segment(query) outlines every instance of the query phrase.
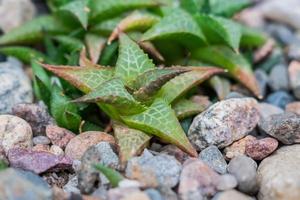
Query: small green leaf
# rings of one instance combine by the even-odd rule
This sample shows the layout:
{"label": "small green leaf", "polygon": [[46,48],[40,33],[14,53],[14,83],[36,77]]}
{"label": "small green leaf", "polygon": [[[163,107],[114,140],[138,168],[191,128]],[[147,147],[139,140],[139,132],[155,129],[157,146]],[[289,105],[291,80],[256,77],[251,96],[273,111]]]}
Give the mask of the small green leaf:
{"label": "small green leaf", "polygon": [[73,103],[70,103],[71,99],[64,94],[63,93],[63,92],[58,86],[54,85],[52,89],[51,103],[50,110],[52,115],[55,119],[59,126],[61,126],[70,129],[74,131],[77,131],[81,122],[81,118],[79,114],[78,115],[78,110],[77,106]]}
{"label": "small green leaf", "polygon": [[4,170],[9,167],[8,166],[3,160],[2,160],[0,160],[0,171]]}
{"label": "small green leaf", "polygon": [[183,0],[179,2],[181,3],[180,4],[181,8],[187,11],[192,14],[194,14],[199,13],[203,5],[204,1],[202,0]]}
{"label": "small green leaf", "polygon": [[193,147],[190,143],[180,125],[176,117],[175,112],[171,108],[164,100],[157,98],[151,106],[145,111],[139,114],[123,117],[124,122],[131,127],[141,130],[152,135],[154,135],[165,141],[176,145],[183,150],[193,156],[197,156],[197,153]]}
{"label": "small green leaf", "polygon": [[261,97],[260,91],[256,80],[250,65],[241,54],[236,54],[235,52],[228,48],[224,46],[211,46],[207,47],[201,48],[194,52],[193,53],[192,57],[199,59],[204,62],[210,63],[228,70],[229,73],[237,80],[243,84],[258,97]]}
{"label": "small green leaf", "polygon": [[120,173],[113,169],[105,166],[101,164],[95,164],[94,167],[98,170],[105,175],[105,176],[109,181],[112,186],[113,187],[117,187],[120,181],[122,181],[124,178]]}
{"label": "small green leaf", "polygon": [[241,37],[242,33],[241,35],[240,25],[235,23],[231,20],[220,17],[218,17],[211,15],[200,14],[195,16],[196,19],[205,35],[205,36],[210,43],[215,44],[225,44],[227,45],[236,51],[238,51]]}
{"label": "small green leaf", "polygon": [[137,155],[140,154],[149,143],[151,136],[141,131],[127,127],[127,126],[120,123],[114,122],[113,126],[114,132],[114,136],[119,147],[119,155],[121,163],[124,164],[132,157]]}
{"label": "small green leaf", "polygon": [[59,9],[60,12],[65,11],[63,12],[68,12],[73,15],[73,17],[79,21],[82,26],[86,29],[88,25],[88,15],[89,9],[87,6],[87,0],[75,0],[77,1],[72,1],[69,3],[59,8]]}
{"label": "small green leaf", "polygon": [[157,5],[157,3],[153,0],[108,0],[110,1],[102,0],[92,0],[94,1],[90,1],[90,8],[92,9],[91,16],[91,20],[94,22],[98,22],[115,16],[119,14],[130,10],[142,8],[152,7]]}
{"label": "small green leaf", "polygon": [[151,40],[164,39],[168,39],[175,40],[181,42],[186,45],[190,46],[198,46],[201,44],[205,43],[206,39],[197,23],[190,14],[183,10],[178,8],[173,10],[173,9],[157,23],[145,33],[142,38],[142,41]]}
{"label": "small green leaf", "polygon": [[268,39],[266,35],[262,32],[258,30],[252,29],[245,26],[240,25],[242,33],[241,42],[241,46],[243,47],[252,48],[256,48],[261,46],[266,43],[267,39]]}
{"label": "small green leaf", "polygon": [[118,60],[117,60],[115,72],[116,77],[120,77],[124,81],[126,85],[135,80],[137,76],[147,71],[155,68],[155,66],[152,61],[152,60],[149,59],[148,55],[144,53],[136,43],[130,39],[127,35],[121,33],[120,38],[120,43]]}
{"label": "small green leaf", "polygon": [[87,34],[85,37],[85,42],[88,53],[91,60],[94,64],[98,63],[98,61],[100,57],[101,53],[105,46],[106,40],[104,37],[98,35],[92,34]]}
{"label": "small green leaf", "polygon": [[230,88],[231,84],[230,84],[229,80],[226,79],[222,77],[218,76],[213,76],[209,81],[210,86],[214,89],[219,99],[219,100],[223,100],[230,92]]}
{"label": "small green leaf", "polygon": [[112,78],[114,73],[112,69],[107,67],[82,67],[62,66],[58,66],[43,64],[43,67],[69,82],[71,84],[85,93],[87,93],[101,85],[104,82]]}
{"label": "small green leaf", "polygon": [[73,37],[67,36],[63,36],[63,35],[61,36],[57,36],[53,38],[55,40],[61,44],[59,45],[62,45],[66,50],[67,51],[69,52],[81,50],[83,46],[83,43],[78,39]]}
{"label": "small green leaf", "polygon": [[117,25],[121,22],[123,18],[118,16],[114,18],[108,19],[104,21],[92,26],[90,30],[91,33],[98,34],[105,36],[109,36],[113,31]]}
{"label": "small green leaf", "polygon": [[98,88],[96,88],[92,91],[86,95],[74,101],[77,102],[101,102],[112,105],[119,110],[119,113],[126,115],[135,114],[141,112],[145,110],[145,107],[143,106],[132,97],[127,91],[123,83],[120,79],[115,78],[101,84]]}
{"label": "small green leaf", "polygon": [[8,56],[12,56],[17,58],[23,62],[27,64],[30,64],[32,60],[43,61],[48,61],[48,60],[45,55],[38,51],[34,49],[27,47],[16,46],[13,46],[9,47],[1,47],[0,49],[0,53],[1,53]]}
{"label": "small green leaf", "polygon": [[162,98],[166,100],[169,103],[171,103],[182,96],[189,90],[199,84],[203,82],[209,78],[213,75],[223,72],[224,71],[217,68],[209,67],[195,67],[192,71],[182,74],[172,79],[163,86],[158,93],[157,96]]}
{"label": "small green leaf", "polygon": [[121,32],[136,31],[145,31],[159,21],[160,18],[157,16],[149,13],[143,12],[133,12],[132,14],[126,17],[121,21],[120,22],[111,34],[108,40],[108,44],[109,44],[118,37]]}
{"label": "small green leaf", "polygon": [[116,41],[109,45],[106,45],[100,57],[99,63],[102,65],[111,65],[111,63],[113,63],[115,57],[117,60],[116,56],[117,58],[117,54],[119,43]]}
{"label": "small green leaf", "polygon": [[62,23],[52,16],[43,16],[34,19],[15,29],[14,29],[8,33],[0,37],[0,45],[17,44],[32,44],[34,43],[42,40],[45,32],[46,33],[52,35],[67,33],[69,32],[69,29],[65,26]]}
{"label": "small green leaf", "polygon": [[225,0],[210,0],[209,2],[211,13],[218,15],[221,15],[227,17],[231,17],[236,13],[247,7],[251,4],[250,0],[226,0],[226,2],[223,1]]}
{"label": "small green leaf", "polygon": [[174,109],[176,116],[179,120],[181,120],[188,117],[198,114],[202,112],[206,109],[206,105],[202,105],[198,103],[196,103],[190,100],[184,99],[180,99],[179,101],[175,102],[173,106],[171,107]]}

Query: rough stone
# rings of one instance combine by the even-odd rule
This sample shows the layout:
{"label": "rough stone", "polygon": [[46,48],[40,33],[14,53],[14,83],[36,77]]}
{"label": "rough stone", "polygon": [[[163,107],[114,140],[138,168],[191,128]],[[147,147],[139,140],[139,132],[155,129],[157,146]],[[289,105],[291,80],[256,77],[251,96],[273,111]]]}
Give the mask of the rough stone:
{"label": "rough stone", "polygon": [[230,174],[224,174],[223,176],[222,174],[218,181],[216,186],[217,190],[221,190],[221,191],[225,190],[229,190],[235,188],[238,184],[236,179],[235,176],[234,176]]}
{"label": "rough stone", "polygon": [[63,149],[65,149],[65,148],[71,139],[73,139],[76,135],[70,131],[64,128],[59,127],[54,125],[48,125],[46,128],[46,133],[47,137],[51,140],[52,144],[56,145]]}
{"label": "rough stone", "polygon": [[64,151],[58,146],[56,145],[52,145],[49,150],[49,152],[54,154],[58,156],[63,156],[64,155]]}
{"label": "rough stone", "polygon": [[0,141],[6,153],[7,153],[9,149],[18,147],[23,148],[30,148],[33,146],[32,141],[32,131],[30,126],[27,122],[20,118],[15,116],[9,115],[0,115]]}
{"label": "rough stone", "polygon": [[291,112],[296,114],[299,115],[300,115],[300,101],[296,101],[298,102],[293,102],[286,105],[285,111],[287,112]]}
{"label": "rough stone", "polygon": [[0,199],[13,199],[20,199],[41,200],[39,199],[47,200],[51,200],[52,198],[52,193],[50,189],[44,181],[38,176],[32,173],[28,172],[21,172],[12,168],[7,169],[0,172]]}
{"label": "rough stone", "polygon": [[50,143],[50,141],[48,137],[44,136],[36,136],[35,138],[34,136],[32,140],[34,145],[40,144],[45,145],[49,145]]}
{"label": "rough stone", "polygon": [[286,66],[282,64],[277,64],[279,65],[274,66],[271,71],[269,75],[269,79],[268,82],[269,86],[273,91],[282,90],[288,90],[289,88],[289,81],[288,70],[287,66]]}
{"label": "rough stone", "polygon": [[10,149],[8,153],[8,158],[11,167],[18,168],[35,172],[35,173],[40,174],[49,171],[71,170],[72,168],[72,160],[66,157],[62,156],[57,156],[53,154],[46,152],[38,152],[26,149],[14,148],[15,149]]}
{"label": "rough stone", "polygon": [[203,199],[210,197],[212,197],[216,192],[216,185],[220,176],[215,171],[210,168],[202,161],[198,159],[190,159],[186,161],[185,161],[182,172],[180,178],[180,182],[178,190],[178,192],[182,200],[186,200]]}
{"label": "rough stone", "polygon": [[42,103],[38,103],[40,104],[21,104],[15,105],[12,109],[12,114],[13,114],[23,119],[29,123],[32,128],[33,134],[34,136],[41,135],[45,135],[46,127],[47,125],[54,124],[55,120],[51,117],[47,110],[47,107]]}
{"label": "rough stone", "polygon": [[276,114],[280,114],[284,112],[284,110],[279,107],[275,106],[271,104],[265,103],[259,103],[258,106],[258,108],[260,116],[260,120],[258,124],[260,124],[266,119],[270,116]]}
{"label": "rough stone", "polygon": [[70,140],[65,149],[65,154],[69,157],[73,159],[80,159],[87,149],[96,144],[97,144],[102,141],[110,142],[111,143],[115,143],[113,136],[103,132],[92,131],[88,131],[80,134]]}
{"label": "rough stone", "polygon": [[256,193],[258,188],[257,181],[257,176],[256,172],[257,166],[256,162],[250,158],[246,156],[237,156],[230,161],[227,169],[229,173],[234,175],[236,178],[238,182],[238,189],[242,192],[250,194],[254,194]]}
{"label": "rough stone", "polygon": [[248,156],[255,160],[261,160],[268,156],[273,152],[275,151],[278,146],[278,142],[276,139],[268,137],[269,138],[264,138],[259,140],[255,140],[249,141],[246,143],[246,151],[245,151]]}
{"label": "rough stone", "polygon": [[189,155],[188,154],[184,152],[176,146],[174,145],[167,145],[163,147],[160,151],[160,153],[165,154],[172,156],[173,156],[181,163],[182,163],[189,158]]}
{"label": "rough stone", "polygon": [[290,95],[290,94],[285,91],[276,91],[276,92],[269,94],[266,99],[266,102],[278,107],[284,109],[287,104],[292,102],[294,101],[294,97]]}
{"label": "rough stone", "polygon": [[229,146],[224,149],[224,152],[226,159],[230,159],[229,160],[237,156],[245,155],[246,145],[247,142],[252,140],[256,140],[256,138],[254,136],[250,135],[247,136],[235,142]]}
{"label": "rough stone", "polygon": [[255,198],[247,195],[236,190],[226,190],[228,191],[220,192],[214,196],[215,197],[211,200],[255,200]]}
{"label": "rough stone", "polygon": [[213,145],[206,148],[200,152],[199,157],[201,160],[211,168],[217,172],[221,174],[225,174],[226,172],[227,164],[222,154],[216,146]]}
{"label": "rough stone", "polygon": [[81,162],[81,168],[78,173],[78,186],[82,193],[83,193],[87,194],[93,192],[95,190],[95,186],[98,181],[99,185],[103,184],[104,180],[103,179],[99,177],[100,172],[94,168],[94,164],[100,163],[111,168],[116,169],[119,167],[119,159],[116,153],[116,148],[111,144],[107,142],[101,142],[93,146],[86,151],[82,157]]}
{"label": "rough stone", "polygon": [[78,180],[77,176],[73,176],[75,177],[70,178],[67,184],[63,186],[63,190],[68,193],[73,193],[80,194],[80,190],[78,188]]}
{"label": "rough stone", "polygon": [[294,61],[290,63],[289,68],[288,67],[290,81],[291,87],[296,98],[299,99],[300,97],[300,62],[296,61]]}
{"label": "rough stone", "polygon": [[215,145],[219,148],[222,148],[228,146],[237,140],[241,139],[253,130],[257,124],[259,120],[259,114],[257,108],[257,101],[252,98],[233,98],[216,103],[200,114],[194,118],[193,122],[188,132],[188,136],[190,140],[194,145],[197,149],[203,149],[211,145]]}
{"label": "rough stone", "polygon": [[264,132],[280,141],[281,142],[285,144],[290,144],[299,143],[300,141],[300,118],[297,114],[291,113],[282,113],[284,114],[279,114],[273,115],[267,118],[260,126],[260,127]]}
{"label": "rough stone", "polygon": [[279,149],[272,155],[264,159],[260,164],[258,170],[258,180],[260,187],[258,195],[259,200],[296,200],[300,199],[300,171],[298,170],[300,163],[300,145],[292,145],[290,146],[284,146]]}
{"label": "rough stone", "polygon": [[[31,83],[29,78],[23,70],[22,65],[19,61],[15,59],[9,58],[7,62],[0,63],[0,80],[1,84],[0,91],[0,114],[7,114],[11,112],[13,106],[22,103],[32,103],[33,99],[33,95],[32,90]],[[1,10],[1,5],[0,8]]]}

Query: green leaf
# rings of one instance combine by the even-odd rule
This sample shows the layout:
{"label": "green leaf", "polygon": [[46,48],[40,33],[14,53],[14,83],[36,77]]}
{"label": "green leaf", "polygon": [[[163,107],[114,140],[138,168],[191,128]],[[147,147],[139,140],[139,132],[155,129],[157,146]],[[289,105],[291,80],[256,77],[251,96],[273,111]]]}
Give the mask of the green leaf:
{"label": "green leaf", "polygon": [[190,100],[184,99],[180,99],[180,100],[174,103],[174,105],[172,105],[173,110],[175,111],[176,117],[180,120],[181,120],[188,117],[198,114],[202,112],[206,109],[206,105],[202,105],[198,103],[196,103]]}
{"label": "green leaf", "polygon": [[197,23],[190,14],[183,10],[178,8],[179,9],[172,9],[172,11],[168,12],[167,15],[162,18],[161,21],[156,24],[145,33],[142,38],[142,41],[151,40],[164,39],[168,39],[175,40],[181,42],[186,45],[191,46],[197,46],[202,44],[206,42],[206,39]]}
{"label": "green leaf", "polygon": [[12,46],[10,47],[1,47],[0,49],[0,53],[1,53],[8,56],[12,56],[17,58],[23,62],[27,64],[30,64],[32,60],[42,61],[46,61],[48,60],[45,55],[34,49],[27,47],[16,46]]}
{"label": "green leaf", "polygon": [[0,161],[0,171],[5,170],[7,167],[8,169],[8,166],[5,161],[1,160]]}
{"label": "green leaf", "polygon": [[130,10],[144,8],[156,6],[157,4],[155,1],[151,0],[108,0],[110,1],[104,0],[92,0],[94,1],[90,1],[90,8],[92,9],[91,16],[91,20],[94,22],[98,22],[115,16],[119,14]]}
{"label": "green leaf", "polygon": [[87,0],[75,0],[77,1],[72,1],[69,3],[59,8],[59,11],[62,12],[67,12],[71,14],[75,19],[79,21],[82,26],[86,29],[87,29],[88,23],[88,15],[89,9],[87,6]]}
{"label": "green leaf", "polygon": [[69,30],[66,26],[65,27],[62,23],[52,16],[43,16],[34,19],[15,29],[0,37],[0,45],[17,44],[32,44],[34,43],[42,40],[45,32],[46,33],[51,35],[64,34],[70,31]]}
{"label": "green leaf", "polygon": [[206,14],[200,15],[200,14],[195,16],[196,19],[205,35],[205,36],[210,43],[215,44],[225,44],[227,45],[236,51],[238,51],[241,37],[242,33],[241,35],[240,25],[235,23],[231,20],[220,17],[218,17],[211,15],[204,15]]}
{"label": "green leaf", "polygon": [[52,10],[50,11],[55,11],[62,6],[74,0],[47,0],[47,3],[48,7]]}
{"label": "green leaf", "polygon": [[155,68],[155,66],[152,61],[152,60],[149,59],[148,55],[144,53],[136,43],[130,39],[127,35],[121,33],[120,37],[120,41],[119,54],[118,59],[116,64],[115,75],[116,77],[120,77],[124,81],[126,85],[135,80],[137,76],[147,71]]}
{"label": "green leaf", "polygon": [[83,46],[83,43],[78,39],[73,37],[67,36],[63,36],[63,35],[61,36],[57,36],[53,38],[55,40],[60,43],[62,47],[63,47],[69,52],[81,50]]}
{"label": "green leaf", "polygon": [[169,104],[170,103],[184,95],[187,91],[203,82],[212,76],[212,75],[223,72],[224,71],[217,68],[209,67],[195,67],[192,71],[182,74],[172,79],[163,86],[158,93],[157,96],[162,98],[166,100]]}
{"label": "green leaf", "polygon": [[187,11],[192,14],[194,14],[199,13],[204,3],[204,0],[184,0],[180,1],[180,4],[181,8]]}
{"label": "green leaf", "polygon": [[106,45],[100,57],[99,63],[102,65],[111,65],[111,64],[113,61],[116,56],[117,58],[117,54],[119,43],[116,41],[109,45]]}
{"label": "green leaf", "polygon": [[143,106],[132,97],[127,91],[123,83],[120,79],[115,78],[101,84],[98,88],[96,88],[92,91],[86,95],[75,100],[75,102],[101,102],[112,105],[119,110],[119,113],[125,115],[135,114],[141,112],[145,110],[145,107]]}
{"label": "green leaf", "polygon": [[113,31],[118,24],[120,23],[123,18],[118,16],[114,18],[108,19],[104,21],[92,26],[90,30],[91,33],[98,34],[105,36],[109,36]]}
{"label": "green leaf", "polygon": [[258,97],[261,97],[260,91],[256,80],[250,65],[241,54],[236,54],[235,52],[228,48],[224,46],[209,46],[211,47],[207,47],[201,48],[194,52],[193,53],[192,57],[199,59],[204,62],[210,63],[228,70],[229,73],[237,80],[243,84]]}
{"label": "green leaf", "polygon": [[67,81],[74,86],[85,93],[87,93],[94,89],[98,87],[104,82],[112,78],[114,73],[112,69],[107,67],[81,67],[63,66],[59,66],[43,64],[43,67],[52,72],[61,78],[65,79]]}
{"label": "green leaf", "polygon": [[81,118],[79,114],[78,115],[78,110],[77,106],[73,103],[69,102],[72,100],[70,98],[66,96],[63,92],[58,86],[54,85],[52,89],[51,103],[50,110],[52,115],[55,119],[59,126],[61,126],[74,131],[77,131],[81,122]]}
{"label": "green leaf", "polygon": [[105,176],[109,181],[112,186],[113,187],[117,187],[120,181],[122,181],[124,178],[120,173],[113,169],[105,166],[101,164],[95,164],[94,167],[98,170],[105,175]]}
{"label": "green leaf", "polygon": [[132,14],[126,17],[116,26],[114,30],[111,34],[108,40],[108,44],[109,44],[118,37],[121,32],[136,31],[145,31],[159,21],[160,18],[158,16],[145,12],[133,12]]}
{"label": "green leaf", "polygon": [[226,0],[226,2],[223,1],[225,0],[210,0],[209,2],[211,13],[218,15],[221,15],[227,17],[231,17],[236,13],[247,7],[251,4],[250,0]]}
{"label": "green leaf", "polygon": [[154,135],[167,142],[174,144],[186,152],[193,156],[197,156],[197,153],[193,147],[190,143],[180,125],[176,117],[175,113],[167,103],[163,100],[158,98],[154,102],[147,110],[139,114],[123,117],[123,119],[127,125],[150,134]]}
{"label": "green leaf", "polygon": [[114,136],[119,147],[119,154],[120,160],[123,165],[131,158],[141,153],[144,149],[149,143],[151,137],[150,135],[138,130],[129,128],[129,127],[120,123],[114,122],[113,126],[114,132]]}
{"label": "green leaf", "polygon": [[157,93],[162,86],[174,77],[191,70],[185,67],[174,67],[172,68],[156,69],[148,71],[142,74],[136,78],[132,85],[134,90],[135,90],[134,95],[135,98],[141,101],[146,101],[151,99],[155,93]]}
{"label": "green leaf", "polygon": [[231,84],[230,84],[229,80],[226,79],[222,77],[218,76],[213,76],[209,81],[210,86],[214,89],[219,99],[219,100],[223,100],[230,92],[230,88]]}
{"label": "green leaf", "polygon": [[88,53],[91,60],[94,64],[98,63],[98,61],[100,57],[101,53],[105,46],[106,40],[107,39],[103,37],[98,35],[92,34],[87,34],[85,37],[85,42]]}
{"label": "green leaf", "polygon": [[240,25],[242,33],[241,41],[241,45],[242,47],[255,48],[259,47],[266,43],[267,39],[268,39],[266,35],[262,32],[258,30],[252,29],[245,26]]}

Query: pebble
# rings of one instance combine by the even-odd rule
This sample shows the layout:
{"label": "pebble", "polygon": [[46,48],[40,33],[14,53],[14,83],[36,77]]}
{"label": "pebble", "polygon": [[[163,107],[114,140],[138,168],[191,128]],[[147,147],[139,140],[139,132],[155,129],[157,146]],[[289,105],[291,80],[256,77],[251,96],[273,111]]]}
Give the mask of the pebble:
{"label": "pebble", "polygon": [[279,42],[285,46],[293,43],[295,39],[295,37],[292,30],[288,27],[282,24],[276,23],[269,23],[266,27],[266,31],[272,36]]}
{"label": "pebble", "polygon": [[[16,1],[6,0],[1,0],[0,13],[1,22],[0,23],[0,27],[5,31],[3,32],[7,32],[15,28],[20,26],[27,21],[31,20],[35,15],[35,8],[31,0],[20,0]],[[9,10],[10,12],[7,11]]]}
{"label": "pebble", "polygon": [[249,141],[246,143],[246,149],[245,151],[248,156],[255,160],[261,160],[267,157],[268,156],[277,149],[278,145],[278,141],[277,140],[273,138],[268,137],[259,140],[255,140]]}
{"label": "pebble", "polygon": [[259,87],[260,93],[262,96],[266,96],[267,92],[268,80],[268,76],[265,71],[261,70],[262,69],[259,69],[255,70],[254,74],[257,81]]}
{"label": "pebble", "polygon": [[278,107],[284,109],[287,104],[292,102],[294,101],[294,97],[290,95],[290,94],[285,91],[277,91],[268,95],[266,99],[266,102]]}
{"label": "pebble", "polygon": [[229,160],[237,156],[245,155],[246,145],[247,142],[252,140],[256,140],[256,138],[254,136],[250,135],[247,136],[235,142],[229,146],[224,149],[225,158]]}
{"label": "pebble", "polygon": [[50,141],[48,137],[44,136],[36,136],[35,138],[34,136],[32,140],[34,145],[40,144],[45,145],[49,145],[50,143]]}
{"label": "pebble", "polygon": [[180,181],[179,185],[178,192],[182,200],[207,199],[206,198],[212,197],[216,192],[216,187],[218,180],[221,177],[216,172],[209,167],[202,161],[198,159],[189,159],[184,163],[182,172],[180,176]]}
{"label": "pebble", "polygon": [[[30,80],[26,73],[23,70],[22,65],[17,59],[9,58],[7,62],[0,63],[0,80],[1,84],[0,91],[0,114],[6,114],[11,113],[12,107],[18,104],[23,103],[32,103],[33,99],[33,94]],[[1,9],[2,5],[0,8]]]}
{"label": "pebble", "polygon": [[296,101],[298,102],[293,102],[286,105],[285,111],[287,112],[291,112],[296,114],[299,115],[300,115],[300,101]]}
{"label": "pebble", "polygon": [[257,176],[256,172],[257,166],[256,162],[250,158],[246,156],[237,156],[230,161],[227,169],[229,173],[234,175],[238,182],[238,189],[242,192],[250,194],[254,194],[256,193],[258,188],[257,185]]}
{"label": "pebble", "polygon": [[[126,200],[124,199],[131,200],[145,200],[144,197],[144,196],[140,199],[128,199],[128,196],[132,198],[134,197],[130,196],[131,195],[136,193],[140,193],[141,191],[139,189],[135,188],[122,188],[116,187],[118,188],[113,188],[108,191],[108,199],[111,200]],[[149,200],[148,196],[146,195],[147,200]]]}
{"label": "pebble", "polygon": [[104,183],[103,179],[99,177],[99,171],[95,169],[93,165],[99,163],[100,163],[111,168],[116,169],[119,167],[119,159],[117,154],[116,153],[116,147],[111,144],[107,142],[101,142],[96,145],[93,146],[87,150],[84,154],[81,159],[81,168],[78,173],[78,186],[82,193],[87,194],[92,193],[95,189],[94,185],[98,182],[100,186]]}
{"label": "pebble", "polygon": [[289,66],[288,71],[289,71],[289,75],[291,87],[293,91],[293,93],[297,99],[300,99],[300,62],[296,61],[292,61]]}
{"label": "pebble", "polygon": [[210,146],[201,151],[199,155],[199,159],[200,159],[211,168],[217,172],[221,174],[225,174],[226,172],[227,164],[222,154],[216,146],[212,145],[213,146]]}
{"label": "pebble", "polygon": [[160,153],[165,154],[172,156],[173,156],[181,163],[182,163],[189,158],[189,155],[188,154],[184,152],[176,146],[174,145],[168,145],[164,146],[164,147],[160,149]]}
{"label": "pebble", "polygon": [[233,188],[237,187],[238,183],[235,177],[236,176],[234,176],[230,174],[223,174],[225,175],[221,175],[218,181],[216,186],[217,190],[221,190],[221,191],[233,189]]}
{"label": "pebble", "polygon": [[179,200],[179,198],[177,194],[176,193],[175,191],[170,188],[165,186],[159,186],[158,189],[162,196],[164,200]]}
{"label": "pebble", "polygon": [[30,148],[33,146],[32,141],[32,131],[30,126],[27,122],[20,118],[15,116],[9,115],[0,115],[0,141],[6,153],[7,153],[9,149],[18,147],[23,148]]}
{"label": "pebble", "polygon": [[259,113],[257,109],[258,102],[253,98],[234,98],[218,102],[211,106],[206,110],[194,118],[193,122],[188,132],[188,136],[190,140],[199,151],[211,145],[215,145],[219,148],[222,148],[228,146],[237,140],[241,139],[253,130],[257,124],[259,120]]}
{"label": "pebble", "polygon": [[273,115],[266,119],[260,126],[261,129],[266,133],[271,136],[275,138],[284,144],[290,144],[299,143],[300,141],[300,118],[297,114],[291,113],[282,113],[284,114],[279,114]]}
{"label": "pebble", "polygon": [[226,191],[217,193],[212,200],[255,200],[256,198],[249,196],[236,190],[228,190]]}
{"label": "pebble", "polygon": [[151,188],[149,189],[147,189],[144,191],[148,196],[151,200],[164,200],[164,199],[158,190]]}
{"label": "pebble", "polygon": [[54,125],[48,125],[46,128],[46,133],[47,137],[51,140],[51,143],[58,146],[63,149],[65,149],[65,148],[70,141],[72,139],[76,136],[75,134],[68,130],[64,128],[59,127]]}
{"label": "pebble", "polygon": [[32,173],[18,170],[11,168],[7,168],[6,170],[0,171],[0,199],[15,200],[20,199],[41,200],[39,199],[48,200],[52,200],[52,192],[47,183],[40,178],[39,176]]}
{"label": "pebble", "polygon": [[225,101],[227,99],[238,98],[242,98],[246,97],[246,96],[238,92],[231,92],[225,97]]}
{"label": "pebble", "polygon": [[104,132],[92,131],[87,131],[89,132],[84,132],[71,139],[67,145],[65,149],[65,155],[73,159],[77,159],[80,160],[82,156],[88,148],[92,147],[93,145],[97,144],[102,141],[110,142],[111,143],[115,143],[114,137]]}
{"label": "pebble", "polygon": [[141,188],[141,183],[135,180],[128,179],[124,178],[126,179],[121,180],[118,185],[118,187],[124,188],[128,187]]}
{"label": "pebble", "polygon": [[78,188],[78,178],[79,177],[75,176],[70,179],[69,180],[66,185],[63,186],[63,190],[68,193],[73,193],[80,194],[80,190]]}
{"label": "pebble", "polygon": [[72,160],[66,157],[62,156],[57,156],[51,153],[47,152],[39,152],[26,149],[14,148],[15,149],[10,149],[8,153],[8,159],[11,167],[18,168],[31,171],[36,173],[39,174],[50,171],[71,170],[72,168]]}
{"label": "pebble", "polygon": [[258,109],[260,116],[260,120],[258,124],[260,124],[266,119],[270,116],[275,114],[279,114],[284,113],[284,110],[282,108],[275,106],[271,104],[265,103],[259,103],[258,105]]}
{"label": "pebble", "polygon": [[161,185],[169,187],[173,187],[177,185],[179,181],[179,177],[181,172],[182,167],[179,161],[177,161],[174,157],[165,154],[161,154],[154,156],[145,149],[143,153],[140,157],[135,157],[129,160],[126,169],[125,174],[127,178],[133,179],[137,180],[142,183],[143,187],[155,187]]}
{"label": "pebble", "polygon": [[259,200],[296,200],[300,199],[300,173],[299,169],[300,161],[300,145],[292,145],[290,146],[284,146],[279,149],[272,155],[264,159],[260,164],[258,170],[258,180],[260,187],[258,195]]}
{"label": "pebble", "polygon": [[49,150],[49,152],[55,154],[53,155],[62,156],[64,155],[64,151],[58,146],[56,145],[52,145]]}
{"label": "pebble", "polygon": [[92,196],[100,199],[101,200],[108,200],[108,192],[106,187],[104,186],[102,186],[98,188],[92,193]]}
{"label": "pebble", "polygon": [[50,115],[48,112],[47,108],[43,103],[35,104],[31,104],[27,103],[29,104],[21,104],[15,105],[12,109],[12,114],[17,116],[23,119],[29,123],[32,128],[33,134],[35,136],[41,135],[45,136],[46,126],[55,123],[55,121]]}
{"label": "pebble", "polygon": [[31,150],[35,151],[39,151],[48,152],[50,151],[50,146],[48,145],[42,144],[38,144],[34,146]]}
{"label": "pebble", "polygon": [[273,91],[284,90],[289,90],[289,81],[288,70],[287,66],[286,66],[282,64],[278,64],[273,67],[269,75],[269,79],[268,82],[269,86]]}
{"label": "pebble", "polygon": [[299,35],[298,37],[297,40],[298,38],[297,42],[293,42],[295,43],[289,45],[287,49],[287,56],[289,60],[295,60],[300,61],[300,44],[299,40],[300,42]]}

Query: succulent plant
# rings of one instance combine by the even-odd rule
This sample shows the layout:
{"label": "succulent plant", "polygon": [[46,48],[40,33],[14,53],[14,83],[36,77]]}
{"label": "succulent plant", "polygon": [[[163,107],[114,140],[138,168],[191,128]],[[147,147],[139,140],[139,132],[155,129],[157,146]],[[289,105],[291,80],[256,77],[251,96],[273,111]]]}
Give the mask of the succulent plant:
{"label": "succulent plant", "polygon": [[[224,98],[229,91],[230,81],[226,78],[219,76],[209,77],[226,71],[230,77],[241,83],[257,97],[261,97],[257,83],[251,68],[251,60],[242,54],[265,43],[266,37],[258,31],[252,30],[230,19],[234,14],[250,4],[248,0],[227,0],[225,6],[222,0],[108,0],[48,0],[48,4],[52,14],[39,17],[0,37],[0,53],[17,57],[27,64],[31,64],[34,76],[33,80],[36,97],[42,100],[49,106],[51,113],[60,125],[73,130],[82,129],[88,127],[93,130],[100,129],[95,123],[83,122],[89,115],[89,107],[86,103],[95,103],[111,118],[115,137],[120,147],[120,157],[123,162],[140,152],[146,147],[152,137],[155,136],[166,142],[174,144],[195,157],[196,152],[187,139],[179,121],[203,111],[204,106],[189,99],[189,93],[193,93],[193,88],[208,79],[208,84],[213,88],[220,99]],[[41,45],[35,49],[28,46],[43,42],[42,53],[36,49],[41,49]],[[44,68],[56,75],[46,72]],[[27,45],[26,47],[12,45]]]}

